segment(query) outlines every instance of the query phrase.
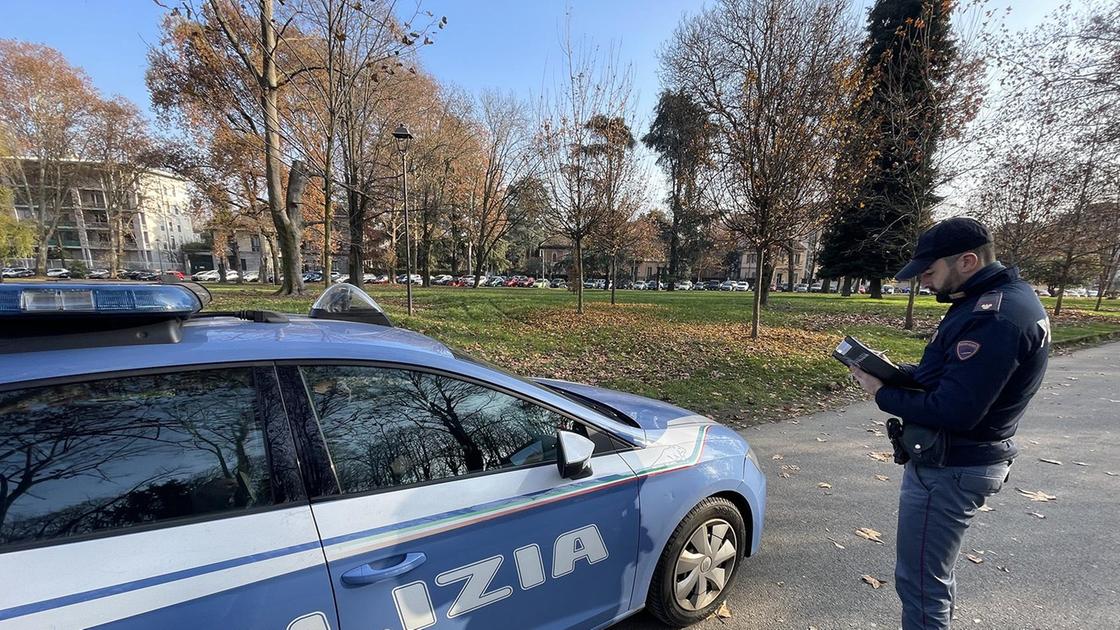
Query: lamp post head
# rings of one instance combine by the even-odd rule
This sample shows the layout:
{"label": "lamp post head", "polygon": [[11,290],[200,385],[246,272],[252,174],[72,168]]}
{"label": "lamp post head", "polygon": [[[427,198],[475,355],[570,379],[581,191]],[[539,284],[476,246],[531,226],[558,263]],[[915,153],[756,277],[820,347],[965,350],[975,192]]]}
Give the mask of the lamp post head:
{"label": "lamp post head", "polygon": [[407,152],[413,136],[409,131],[406,126],[402,123],[393,131],[393,135],[396,141],[396,145],[399,152],[403,154]]}

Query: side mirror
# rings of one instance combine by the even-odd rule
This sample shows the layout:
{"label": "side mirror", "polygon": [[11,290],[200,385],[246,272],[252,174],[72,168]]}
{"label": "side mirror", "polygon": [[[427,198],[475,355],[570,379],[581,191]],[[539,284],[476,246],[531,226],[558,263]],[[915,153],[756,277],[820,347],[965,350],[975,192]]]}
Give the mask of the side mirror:
{"label": "side mirror", "polygon": [[590,476],[592,472],[590,461],[594,451],[594,443],[587,438],[578,434],[562,430],[557,432],[557,461],[558,471],[561,477],[567,479],[580,479]]}

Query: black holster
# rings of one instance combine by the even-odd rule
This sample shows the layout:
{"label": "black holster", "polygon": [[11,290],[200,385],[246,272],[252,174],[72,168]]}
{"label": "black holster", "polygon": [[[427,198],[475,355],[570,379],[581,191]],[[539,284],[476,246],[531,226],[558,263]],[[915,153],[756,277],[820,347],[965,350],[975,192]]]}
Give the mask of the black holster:
{"label": "black holster", "polygon": [[893,456],[894,462],[900,465],[904,465],[910,460],[910,456],[903,446],[902,439],[903,426],[900,419],[891,417],[887,423],[887,434],[893,450]]}

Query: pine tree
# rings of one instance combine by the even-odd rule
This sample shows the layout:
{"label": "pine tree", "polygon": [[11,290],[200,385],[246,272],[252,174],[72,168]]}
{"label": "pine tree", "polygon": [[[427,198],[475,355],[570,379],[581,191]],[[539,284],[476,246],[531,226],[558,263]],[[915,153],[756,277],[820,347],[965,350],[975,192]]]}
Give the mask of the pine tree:
{"label": "pine tree", "polygon": [[930,223],[933,207],[940,199],[936,196],[937,174],[933,159],[944,130],[945,111],[942,91],[957,50],[949,27],[953,0],[878,0],[869,14],[867,46],[865,56],[865,79],[871,82],[871,96],[862,112],[872,131],[867,147],[875,153],[871,168],[851,206],[842,211],[824,233],[821,257],[822,277],[858,276],[872,279],[871,297],[881,297],[881,278],[892,276],[911,256],[918,232]]}

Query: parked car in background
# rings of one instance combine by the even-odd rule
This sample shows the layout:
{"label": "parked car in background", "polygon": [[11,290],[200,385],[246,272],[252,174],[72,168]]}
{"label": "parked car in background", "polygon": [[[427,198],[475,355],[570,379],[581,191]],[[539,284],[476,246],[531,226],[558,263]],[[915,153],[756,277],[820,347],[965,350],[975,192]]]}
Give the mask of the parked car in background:
{"label": "parked car in background", "polygon": [[726,280],[719,284],[719,291],[734,291],[737,285],[736,281],[730,280]]}
{"label": "parked car in background", "polygon": [[692,282],[688,280],[683,280],[675,283],[674,286],[674,290],[682,290],[684,291],[691,290],[692,286]]}
{"label": "parked car in background", "polygon": [[26,267],[10,267],[2,269],[1,276],[7,278],[15,278],[32,277],[35,275],[34,271]]}
{"label": "parked car in background", "polygon": [[809,290],[811,292],[823,292],[823,283],[818,281],[811,284]]}
{"label": "parked car in background", "polygon": [[110,277],[110,272],[106,269],[91,269],[87,275],[88,278],[93,279],[106,279]]}
{"label": "parked car in background", "polygon": [[446,274],[443,274],[435,276],[431,279],[431,285],[445,285],[453,279],[453,276]]}
{"label": "parked car in background", "polygon": [[568,289],[568,283],[563,279],[553,279],[551,282],[551,288],[556,289]]}
{"label": "parked car in background", "polygon": [[893,294],[897,291],[893,285],[882,285],[882,294]]}
{"label": "parked car in background", "polygon": [[739,281],[735,283],[733,291],[737,291],[744,292],[750,291],[750,286],[749,282],[745,281]]}
{"label": "parked car in background", "polygon": [[794,293],[808,293],[810,289],[809,285],[805,283],[799,283],[794,286]]}
{"label": "parked car in background", "polygon": [[219,279],[219,270],[206,270],[204,271],[197,272],[191,276],[192,280],[199,282],[213,282]]}
{"label": "parked car in background", "polygon": [[647,286],[647,281],[638,281],[634,282],[632,288],[635,290],[645,290]]}
{"label": "parked car in background", "polygon": [[70,277],[70,272],[68,269],[59,267],[60,268],[49,268],[46,273],[47,278],[61,278],[65,279]]}
{"label": "parked car in background", "polygon": [[929,288],[923,287],[919,289],[919,295],[932,295],[932,291]]}
{"label": "parked car in background", "polygon": [[542,279],[535,281],[532,287],[537,288],[550,288],[550,284],[548,280]]}

